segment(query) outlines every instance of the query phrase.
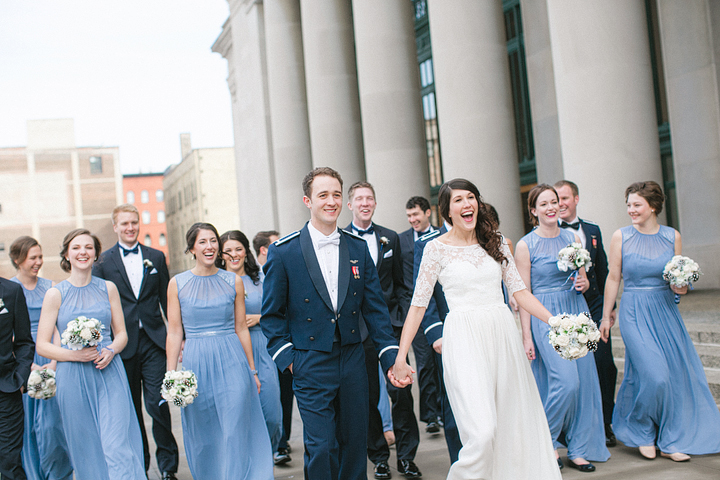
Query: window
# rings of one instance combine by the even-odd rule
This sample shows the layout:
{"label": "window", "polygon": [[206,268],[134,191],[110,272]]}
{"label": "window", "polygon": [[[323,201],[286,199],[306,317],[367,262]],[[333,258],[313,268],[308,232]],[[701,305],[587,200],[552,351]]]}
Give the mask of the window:
{"label": "window", "polygon": [[147,190],[142,190],[141,193],[141,203],[145,204],[148,203],[149,203],[149,194]]}
{"label": "window", "polygon": [[143,211],[142,214],[142,218],[143,224],[150,224],[151,220],[151,215],[149,211]]}
{"label": "window", "polygon": [[91,156],[89,159],[90,169],[90,173],[93,174],[100,174],[103,172],[102,163],[102,157],[98,156]]}
{"label": "window", "polygon": [[130,204],[134,204],[135,202],[135,195],[133,191],[128,191],[126,194],[126,203]]}
{"label": "window", "polygon": [[150,235],[148,235],[146,234],[144,238],[144,245],[148,247],[152,246],[152,241]]}
{"label": "window", "polygon": [[164,201],[164,192],[162,189],[158,189],[155,193],[156,201],[159,202],[159,203]]}
{"label": "window", "polygon": [[166,218],[165,217],[165,212],[162,210],[161,210],[157,212],[157,222],[163,224],[161,223],[165,223]]}
{"label": "window", "polygon": [[164,233],[161,233],[159,237],[159,246],[165,246],[166,244],[166,237]]}

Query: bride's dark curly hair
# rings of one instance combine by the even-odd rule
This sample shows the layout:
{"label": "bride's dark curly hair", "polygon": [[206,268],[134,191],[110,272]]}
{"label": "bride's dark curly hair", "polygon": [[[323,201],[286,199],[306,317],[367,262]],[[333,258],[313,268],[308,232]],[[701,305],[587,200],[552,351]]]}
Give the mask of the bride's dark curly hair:
{"label": "bride's dark curly hair", "polygon": [[484,203],[476,186],[468,180],[457,178],[444,183],[440,188],[438,204],[441,216],[451,225],[453,225],[449,212],[452,190],[465,190],[470,192],[476,197],[478,204],[477,220],[475,228],[475,235],[480,245],[492,258],[501,263],[507,260],[501,250],[502,240],[502,236],[498,230],[498,224],[490,212],[488,206]]}

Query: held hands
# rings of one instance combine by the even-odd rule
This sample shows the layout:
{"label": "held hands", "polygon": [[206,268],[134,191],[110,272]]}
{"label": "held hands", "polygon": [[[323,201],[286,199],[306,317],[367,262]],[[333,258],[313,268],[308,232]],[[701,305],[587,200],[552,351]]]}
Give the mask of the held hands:
{"label": "held hands", "polygon": [[532,338],[523,338],[523,344],[525,351],[528,360],[534,360],[535,358],[535,352],[534,343]]}
{"label": "held hands", "polygon": [[679,295],[683,295],[687,294],[688,290],[688,286],[680,287],[673,285],[670,286],[674,293]]}
{"label": "held hands", "polygon": [[85,348],[73,352],[75,357],[72,361],[81,362],[90,362],[90,361],[94,362],[101,356],[97,351],[97,347],[85,347]]}
{"label": "held hands", "polygon": [[412,374],[416,373],[403,359],[398,358],[394,366],[389,369],[387,374],[388,378],[395,387],[399,388],[403,388],[413,383]]}
{"label": "held hands", "polygon": [[101,370],[107,367],[115,355],[112,351],[106,348],[103,348],[100,353],[98,357],[95,361],[96,367]]}

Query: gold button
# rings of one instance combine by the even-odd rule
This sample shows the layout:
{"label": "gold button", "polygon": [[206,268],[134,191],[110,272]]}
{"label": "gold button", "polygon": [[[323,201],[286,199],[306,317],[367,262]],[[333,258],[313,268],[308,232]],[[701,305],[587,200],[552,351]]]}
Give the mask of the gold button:
{"label": "gold button", "polygon": [[307,318],[307,321],[310,322],[313,320],[311,318]]}
{"label": "gold button", "polygon": [[356,296],[357,292],[353,292],[353,296]]}
{"label": "gold button", "polygon": [[355,315],[356,315],[356,311],[353,311],[352,314]]}
{"label": "gold button", "polygon": [[315,337],[311,336],[308,338],[312,341],[316,340],[315,339]]}
{"label": "gold button", "polygon": [[303,300],[307,303],[309,303],[309,299],[308,300],[307,298]]}
{"label": "gold button", "polygon": [[331,323],[335,324],[334,323],[336,322],[335,319],[331,319]]}
{"label": "gold button", "polygon": [[350,331],[352,332],[350,333],[353,333],[354,335],[355,331],[354,329]]}
{"label": "gold button", "polygon": [[339,319],[341,315],[339,312],[337,315],[338,320]]}

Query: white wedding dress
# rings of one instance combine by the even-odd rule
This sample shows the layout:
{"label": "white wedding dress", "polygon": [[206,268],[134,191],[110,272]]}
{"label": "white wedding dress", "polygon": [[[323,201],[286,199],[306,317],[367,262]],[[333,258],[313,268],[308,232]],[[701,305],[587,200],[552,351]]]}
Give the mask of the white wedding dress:
{"label": "white wedding dress", "polygon": [[511,294],[526,288],[517,270],[507,245],[502,250],[508,261],[501,266],[479,245],[460,247],[446,245],[436,239],[428,243],[425,248],[412,301],[413,306],[427,307],[437,280],[443,287],[449,309],[444,325],[442,358],[446,388],[463,446],[458,459],[451,467],[447,478],[455,480],[486,480],[560,479],[561,475],[557,465],[547,421],[533,375],[522,344],[521,337],[510,310],[503,302],[501,279]]}

